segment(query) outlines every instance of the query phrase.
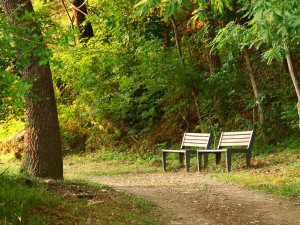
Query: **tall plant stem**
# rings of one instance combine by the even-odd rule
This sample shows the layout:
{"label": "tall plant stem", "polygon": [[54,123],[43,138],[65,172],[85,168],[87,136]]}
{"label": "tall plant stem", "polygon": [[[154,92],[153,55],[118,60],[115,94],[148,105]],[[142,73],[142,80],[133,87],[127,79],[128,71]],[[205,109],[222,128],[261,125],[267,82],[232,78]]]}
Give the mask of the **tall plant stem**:
{"label": "tall plant stem", "polygon": [[73,21],[71,17],[65,4],[64,0],[61,0],[62,3],[66,12],[71,24],[71,28],[74,29]]}
{"label": "tall plant stem", "polygon": [[209,46],[210,42],[216,37],[216,34],[214,24],[214,20],[212,17],[212,12],[211,7],[212,6],[208,5],[207,12],[208,17],[207,24],[207,40],[205,44],[206,45],[205,48],[208,60],[210,75],[212,76],[217,72],[220,70],[221,66],[222,66],[221,61],[219,54],[219,53],[216,49],[213,53],[212,51],[212,47]]}
{"label": "tall plant stem", "polygon": [[181,61],[181,63],[183,66],[184,68],[185,66],[182,56],[182,53],[179,37],[178,31],[174,16],[173,15],[169,18],[171,18],[171,21],[172,23],[175,36],[176,45],[177,49],[178,55]]}
{"label": "tall plant stem", "polygon": [[199,123],[201,121],[201,117],[200,108],[198,101],[196,92],[192,89],[192,93],[194,100],[195,105],[196,107],[196,111]]}
{"label": "tall plant stem", "polygon": [[[65,4],[64,0],[61,0],[62,3],[66,12],[68,17],[70,21],[72,30],[74,30],[74,26],[73,21]],[[76,40],[74,37],[74,44],[76,47]]]}
{"label": "tall plant stem", "polygon": [[[255,99],[257,103],[258,111],[259,118],[262,129],[263,138],[266,139],[267,139],[267,135],[265,123],[264,109],[262,105],[261,101],[259,97],[259,92],[256,81],[255,76],[252,65],[249,51],[248,47],[244,47],[242,51],[245,59],[248,72],[249,76],[252,86],[254,94]],[[238,24],[243,25],[240,16],[237,12],[237,10],[236,1],[234,0],[233,3],[233,9],[236,16],[237,22]]]}
{"label": "tall plant stem", "polygon": [[259,117],[260,123],[262,127],[262,131],[264,139],[268,138],[267,137],[266,132],[265,122],[264,111],[261,101],[259,97],[259,92],[256,81],[254,72],[253,71],[252,63],[251,63],[249,51],[247,47],[246,46],[243,50],[243,52],[246,62],[246,64],[248,72],[251,82],[254,94],[257,104]]}
{"label": "tall plant stem", "polygon": [[297,105],[297,109],[299,118],[299,130],[300,128],[300,83],[299,78],[296,73],[294,69],[293,63],[291,59],[291,54],[287,44],[285,44],[285,48],[287,51],[287,56],[286,56],[289,72],[291,76],[295,89],[298,101]]}

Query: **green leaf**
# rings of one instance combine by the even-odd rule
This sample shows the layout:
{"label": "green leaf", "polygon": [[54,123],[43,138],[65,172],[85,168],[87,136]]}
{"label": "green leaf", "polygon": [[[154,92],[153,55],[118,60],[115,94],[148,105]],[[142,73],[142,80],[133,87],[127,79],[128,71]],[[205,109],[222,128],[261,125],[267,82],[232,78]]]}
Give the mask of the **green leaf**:
{"label": "green leaf", "polygon": [[190,4],[188,0],[182,0],[181,3],[185,8],[190,9]]}
{"label": "green leaf", "polygon": [[204,9],[207,8],[207,4],[206,0],[198,0],[198,4],[200,8]]}
{"label": "green leaf", "polygon": [[135,5],[134,6],[133,8],[135,9],[135,13],[136,15],[144,17],[145,16],[148,14],[150,14],[150,9],[153,8],[157,7],[160,2],[160,0],[143,0],[141,1]]}
{"label": "green leaf", "polygon": [[190,23],[192,23],[192,27],[194,28],[196,20],[198,20],[202,22],[204,22],[204,19],[207,17],[206,12],[206,11],[199,7],[199,8],[193,11],[192,15],[193,15],[189,22]]}
{"label": "green leaf", "polygon": [[148,2],[150,1],[148,0],[141,0],[140,2],[133,6],[135,7],[133,7],[134,9],[137,8],[142,7],[146,5],[147,4],[150,4]]}
{"label": "green leaf", "polygon": [[46,65],[49,61],[49,59],[47,58],[45,58],[39,61],[39,65]]}
{"label": "green leaf", "polygon": [[276,9],[274,11],[275,14],[281,17],[282,17],[282,14],[280,10]]}

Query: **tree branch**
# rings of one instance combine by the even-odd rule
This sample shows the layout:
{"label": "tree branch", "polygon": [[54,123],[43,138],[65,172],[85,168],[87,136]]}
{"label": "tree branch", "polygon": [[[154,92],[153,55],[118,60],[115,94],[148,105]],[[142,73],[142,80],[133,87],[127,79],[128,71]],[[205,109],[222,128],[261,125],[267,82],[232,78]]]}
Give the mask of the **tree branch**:
{"label": "tree branch", "polygon": [[71,23],[72,30],[73,28],[74,30],[73,20],[71,18],[66,6],[64,2],[64,0],[61,0],[62,3],[66,12]]}
{"label": "tree branch", "polygon": [[83,7],[81,6],[85,4],[85,1],[79,8],[74,5],[70,0],[67,1],[75,8],[75,9],[83,14],[87,17],[89,16],[81,10],[80,11],[80,7]]}

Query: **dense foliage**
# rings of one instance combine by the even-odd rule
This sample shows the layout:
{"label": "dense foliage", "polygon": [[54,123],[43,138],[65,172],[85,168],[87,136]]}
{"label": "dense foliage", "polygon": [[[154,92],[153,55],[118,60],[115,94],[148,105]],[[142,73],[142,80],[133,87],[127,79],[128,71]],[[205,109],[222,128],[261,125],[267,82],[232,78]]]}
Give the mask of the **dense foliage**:
{"label": "dense foliage", "polygon": [[[102,146],[127,151],[146,153],[177,142],[185,131],[212,132],[217,135],[222,131],[258,129],[258,140],[264,143],[277,141],[292,133],[298,132],[299,119],[296,108],[297,98],[285,58],[288,45],[296,69],[298,68],[300,23],[299,18],[299,4],[294,0],[284,0],[280,2],[273,0],[240,1],[220,0],[175,0],[171,1],[147,0],[136,2],[125,0],[114,1],[104,0],[89,0],[87,7],[88,11],[87,18],[81,26],[90,23],[93,29],[93,37],[87,37],[84,41],[73,35],[82,27],[73,30],[72,10],[68,10],[58,1],[34,1],[39,20],[43,25],[44,35],[49,38],[48,44],[49,52],[41,53],[51,57],[51,65],[57,98],[60,123],[66,151],[78,151],[98,149]],[[30,85],[20,78],[18,71],[22,61],[14,48],[15,34],[7,26],[5,19],[0,19],[0,37],[1,107],[7,107],[2,119],[11,114],[16,107],[9,102],[20,98]],[[258,99],[255,98],[242,52],[244,48],[248,48],[259,93]],[[258,101],[262,104],[265,118],[266,135],[262,135],[261,124],[257,107]],[[24,52],[31,42],[24,41]],[[242,15],[240,24],[236,22],[238,14]]]}

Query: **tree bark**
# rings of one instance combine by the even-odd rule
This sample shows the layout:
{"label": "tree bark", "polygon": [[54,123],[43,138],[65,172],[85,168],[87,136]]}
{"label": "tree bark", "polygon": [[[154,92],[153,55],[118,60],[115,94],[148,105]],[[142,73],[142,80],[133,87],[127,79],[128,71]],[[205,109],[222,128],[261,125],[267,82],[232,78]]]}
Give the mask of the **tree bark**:
{"label": "tree bark", "polygon": [[84,25],[85,20],[86,22],[87,16],[88,14],[86,5],[84,0],[74,0],[72,1],[73,7],[73,19],[75,19],[76,26],[77,26],[80,31],[80,39],[84,41],[86,41],[94,36],[93,30],[92,26],[90,22],[88,22]]}
{"label": "tree bark", "polygon": [[285,45],[285,47],[287,51],[287,56],[286,56],[289,72],[291,76],[295,89],[298,101],[297,105],[297,109],[299,118],[299,130],[300,128],[300,83],[299,78],[296,73],[294,69],[293,63],[291,57],[291,55],[289,49],[287,45]]}
{"label": "tree bark", "polygon": [[[28,78],[33,81],[33,85],[24,99],[27,106],[25,113],[26,124],[25,149],[23,156],[22,167],[23,171],[31,175],[56,179],[63,179],[63,166],[61,141],[58,118],[55,98],[52,80],[52,76],[49,63],[45,65],[39,65],[40,57],[34,56],[33,51],[29,57],[30,62],[22,72],[24,80]],[[0,4],[1,4],[5,13],[11,15],[15,12],[19,4],[21,4],[21,10],[18,11],[18,17],[24,15],[25,11],[34,12],[31,2],[27,0],[0,0]],[[27,26],[31,28],[35,27],[34,31],[27,34],[30,38],[31,35],[37,35],[41,36],[41,32],[38,28],[36,24],[14,19],[11,26]]]}

